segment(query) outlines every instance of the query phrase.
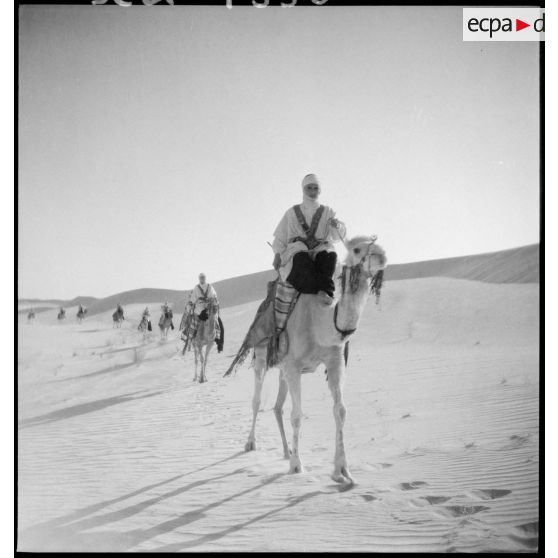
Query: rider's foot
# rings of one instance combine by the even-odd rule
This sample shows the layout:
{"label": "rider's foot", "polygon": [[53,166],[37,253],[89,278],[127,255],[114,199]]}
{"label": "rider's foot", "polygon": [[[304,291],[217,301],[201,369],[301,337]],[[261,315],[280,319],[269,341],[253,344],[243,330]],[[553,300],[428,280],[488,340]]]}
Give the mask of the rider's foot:
{"label": "rider's foot", "polygon": [[321,303],[325,305],[329,306],[333,305],[335,299],[324,291],[318,291],[317,295]]}

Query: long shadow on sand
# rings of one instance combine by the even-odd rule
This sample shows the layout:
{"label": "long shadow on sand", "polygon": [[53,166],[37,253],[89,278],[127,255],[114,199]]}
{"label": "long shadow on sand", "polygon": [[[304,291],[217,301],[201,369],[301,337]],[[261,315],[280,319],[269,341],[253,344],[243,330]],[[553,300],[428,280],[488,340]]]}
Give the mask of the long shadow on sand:
{"label": "long shadow on sand", "polygon": [[122,496],[117,497],[84,507],[68,514],[36,525],[31,529],[42,528],[40,529],[48,528],[52,529],[69,523],[74,522],[100,511],[105,508],[119,503],[144,493],[175,481],[179,479],[233,460],[245,454],[243,450],[225,458],[197,469],[180,474],[163,481],[145,486]]}
{"label": "long shadow on sand", "polygon": [[138,392],[102,399],[95,401],[83,403],[54,411],[39,416],[20,420],[17,428],[22,429],[54,422],[78,416],[84,414],[101,410],[111,406],[132,401],[153,397],[162,393],[162,390],[157,392],[149,393],[144,395],[136,396]]}
{"label": "long shadow on sand", "polygon": [[[242,473],[245,469],[241,468],[230,472],[193,482],[142,501],[119,510],[92,517],[85,517],[107,506],[119,503],[125,499],[176,480],[183,475],[143,488],[128,495],[87,507],[62,517],[32,527],[24,531],[19,538],[25,550],[60,551],[126,551],[156,536],[171,532],[205,517],[207,512],[235,499],[258,490],[285,475],[283,474],[272,475],[256,485],[171,519],[147,529],[136,529],[122,532],[112,531],[104,531],[86,532],[89,530],[127,519],[141,513],[165,500],[175,497],[195,488]],[[299,502],[318,493],[318,492],[290,501],[287,505],[257,517],[249,521],[232,527],[223,532],[178,545],[187,548],[204,543],[208,537],[221,538],[227,534],[294,505]],[[209,466],[233,459],[240,454],[236,454]]]}
{"label": "long shadow on sand", "polygon": [[330,493],[318,490],[301,495],[292,499],[284,505],[276,508],[265,513],[256,516],[248,520],[231,526],[226,529],[205,535],[188,542],[171,543],[151,550],[151,552],[177,552],[197,547],[203,544],[214,542],[225,537],[230,534],[241,530],[267,518],[299,504],[316,496]]}
{"label": "long shadow on sand", "polygon": [[136,366],[136,363],[126,363],[124,364],[116,365],[107,367],[98,371],[93,372],[81,375],[64,378],[60,379],[51,380],[48,382],[65,382],[75,380],[107,374],[113,372],[115,372]]}

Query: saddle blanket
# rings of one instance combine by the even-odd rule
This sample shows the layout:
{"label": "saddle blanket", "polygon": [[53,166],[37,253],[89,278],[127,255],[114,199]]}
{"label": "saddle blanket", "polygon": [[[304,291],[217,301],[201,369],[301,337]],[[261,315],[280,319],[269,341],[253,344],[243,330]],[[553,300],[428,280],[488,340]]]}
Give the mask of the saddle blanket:
{"label": "saddle blanket", "polygon": [[286,326],[287,320],[298,298],[298,291],[289,283],[278,278],[275,293],[274,301],[275,323],[275,328],[278,333],[284,330]]}
{"label": "saddle blanket", "polygon": [[[191,345],[197,334],[200,324],[207,323],[200,320],[198,315],[192,312],[182,319],[181,325],[182,331],[181,338],[187,345],[187,350],[191,350]],[[219,325],[219,321],[215,319],[215,339],[221,339],[221,331]]]}
{"label": "saddle blanket", "polygon": [[286,329],[288,319],[294,309],[300,293],[289,283],[279,277],[274,281],[270,281],[267,286],[267,295],[265,299],[260,305],[253,321],[239,350],[224,376],[230,375],[240,365],[245,361],[251,349],[263,344],[267,343],[267,351],[266,364],[267,368],[272,368],[278,364],[287,353],[289,344]]}

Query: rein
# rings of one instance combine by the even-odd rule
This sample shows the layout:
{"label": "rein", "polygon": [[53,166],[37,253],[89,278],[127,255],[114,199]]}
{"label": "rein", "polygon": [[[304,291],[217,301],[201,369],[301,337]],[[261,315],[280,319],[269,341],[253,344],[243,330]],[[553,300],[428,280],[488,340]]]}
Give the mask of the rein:
{"label": "rein", "polygon": [[347,330],[342,330],[338,327],[337,323],[338,307],[338,303],[336,303],[334,310],[334,321],[333,319],[335,329],[341,336],[342,340],[351,335],[356,331],[356,328]]}

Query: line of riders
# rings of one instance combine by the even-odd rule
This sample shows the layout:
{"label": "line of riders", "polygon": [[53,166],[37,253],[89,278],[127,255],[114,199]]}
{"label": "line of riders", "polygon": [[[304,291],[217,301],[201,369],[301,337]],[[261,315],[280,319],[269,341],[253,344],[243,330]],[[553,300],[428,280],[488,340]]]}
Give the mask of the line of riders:
{"label": "line of riders", "polygon": [[[337,254],[333,245],[346,239],[345,225],[337,219],[333,209],[318,202],[322,187],[315,174],[307,174],[302,181],[302,203],[292,206],[286,211],[275,230],[272,247],[274,254],[273,266],[277,273],[277,278],[268,284],[268,294],[261,306],[250,329],[255,329],[263,307],[273,304],[274,310],[273,324],[266,326],[270,337],[277,337],[284,329],[300,293],[317,295],[321,304],[331,307],[334,303],[335,285],[334,276],[337,265]],[[210,315],[215,323],[215,339],[219,352],[223,350],[224,328],[219,313],[219,301],[214,287],[207,283],[205,274],[200,273],[198,283],[190,292],[179,329],[185,344],[184,351],[190,348],[200,326],[206,322]],[[162,337],[166,337],[169,328],[174,329],[172,310],[167,300],[161,308],[162,314],[159,323]],[[144,332],[151,331],[150,311],[146,306],[137,329]],[[124,310],[119,302],[113,316],[114,326],[119,328],[124,318]],[[88,309],[80,304],[77,317],[80,322],[86,315]],[[61,308],[57,319],[65,319],[65,310]],[[380,283],[377,287],[377,294],[381,285],[381,273]]]}
{"label": "line of riders", "polygon": [[[223,350],[224,334],[224,328],[222,320],[219,314],[219,303],[217,293],[214,287],[208,283],[205,274],[201,272],[198,284],[193,288],[189,295],[180,325],[180,329],[185,346],[184,351],[191,348],[191,343],[195,338],[199,328],[199,324],[205,322],[209,319],[210,313],[216,315],[216,330],[215,341],[219,352]],[[161,316],[158,323],[162,338],[167,338],[168,330],[174,330],[173,311],[167,300],[161,307]],[[137,329],[145,334],[152,331],[150,308],[146,306]],[[116,309],[112,315],[113,321],[113,327],[120,327],[125,318],[123,306],[119,302]]]}

